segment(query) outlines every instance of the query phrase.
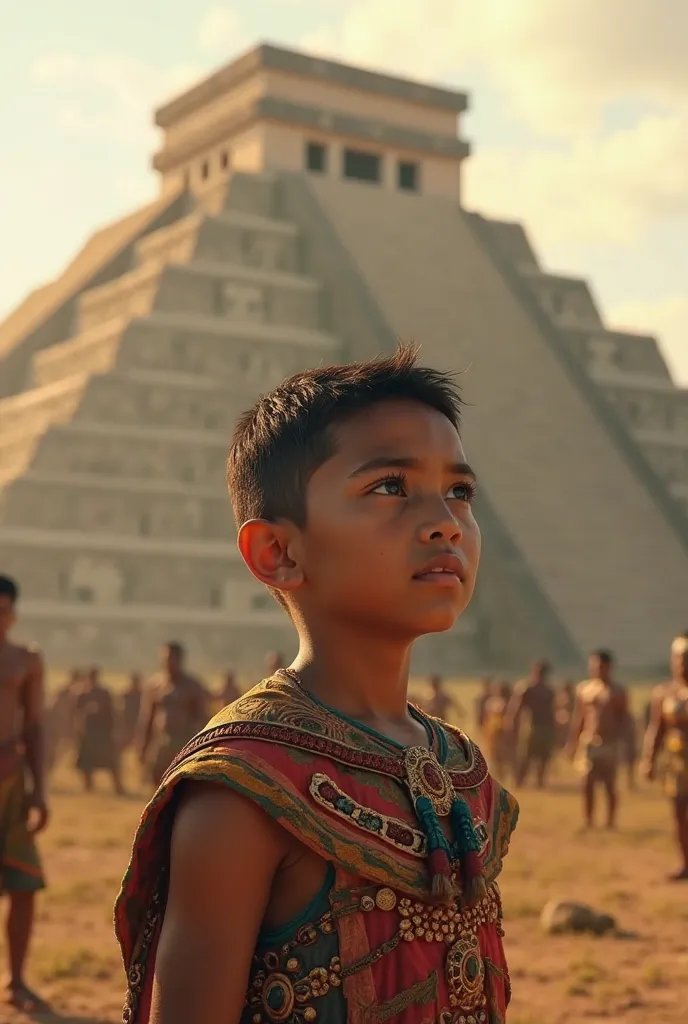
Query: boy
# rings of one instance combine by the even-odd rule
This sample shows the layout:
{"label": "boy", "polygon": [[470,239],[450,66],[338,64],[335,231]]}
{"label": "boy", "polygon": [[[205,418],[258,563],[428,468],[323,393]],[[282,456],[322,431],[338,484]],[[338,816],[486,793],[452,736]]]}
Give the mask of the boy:
{"label": "boy", "polygon": [[299,373],[262,399],[239,422],[229,454],[228,483],[239,531],[238,545],[248,567],[286,609],[299,634],[299,652],[291,667],[258,685],[217,716],[177,757],[142,820],[116,911],[116,925],[130,982],[124,1019],[129,1024],[261,1024],[270,1022],[498,1024],[504,1020],[510,986],[503,952],[499,893],[495,884],[516,818],[516,802],[489,778],[483,757],[467,736],[407,704],[409,653],[417,636],[450,629],[473,592],[480,548],[480,534],[470,509],[476,484],[458,436],[460,400],[450,376],[416,366],[414,353],[403,349],[390,358]]}
{"label": "boy", "polygon": [[7,942],[9,959],[9,975],[6,987],[6,1000],[26,1013],[45,1009],[45,1003],[25,985],[24,969],[33,927],[36,892],[45,886],[34,835],[46,826],[48,819],[44,773],[43,742],[43,664],[39,652],[10,640],[10,632],[15,620],[19,589],[17,583],[8,576],[0,576],[0,890],[8,894]]}

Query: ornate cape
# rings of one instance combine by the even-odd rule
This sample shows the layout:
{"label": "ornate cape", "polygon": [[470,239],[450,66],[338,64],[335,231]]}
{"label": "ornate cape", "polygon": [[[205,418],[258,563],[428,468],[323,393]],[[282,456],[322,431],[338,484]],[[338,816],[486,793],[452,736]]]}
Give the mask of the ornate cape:
{"label": "ornate cape", "polygon": [[[115,923],[128,979],[125,1024],[147,1024],[155,952],[165,904],[169,835],[176,789],[184,778],[221,783],[249,798],[333,866],[334,880],[323,912],[271,948],[257,947],[242,1020],[254,1024],[299,1024],[319,1019],[331,1024],[364,1024],[381,1021],[415,1024],[501,1024],[510,994],[501,938],[501,908],[496,880],[519,812],[515,800],[490,777],[482,754],[463,733],[415,710],[432,735],[431,756],[422,748],[402,748],[375,732],[339,716],[313,700],[284,674],[263,682],[220,712],[174,761],[143,816],[134,843],[132,858],[115,910]],[[475,838],[485,884],[481,900],[469,907],[454,891],[443,900],[434,895],[428,857],[433,843],[430,804],[441,817],[460,804],[467,812],[469,830]],[[452,861],[453,871],[460,875],[458,860]]]}

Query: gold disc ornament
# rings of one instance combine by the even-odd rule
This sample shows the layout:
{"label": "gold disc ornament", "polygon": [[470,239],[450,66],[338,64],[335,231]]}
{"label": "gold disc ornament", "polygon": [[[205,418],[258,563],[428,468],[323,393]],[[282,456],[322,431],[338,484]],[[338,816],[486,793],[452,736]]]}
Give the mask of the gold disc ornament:
{"label": "gold disc ornament", "polygon": [[451,810],[454,797],[453,786],[449,775],[431,751],[423,747],[410,747],[405,751],[404,764],[407,784],[414,804],[421,796],[429,799],[437,816],[442,817],[448,816]]}

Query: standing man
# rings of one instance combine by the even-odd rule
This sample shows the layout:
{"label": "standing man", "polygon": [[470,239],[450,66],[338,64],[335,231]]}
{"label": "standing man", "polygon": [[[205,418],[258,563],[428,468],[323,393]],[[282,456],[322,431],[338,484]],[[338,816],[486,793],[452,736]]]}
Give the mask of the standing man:
{"label": "standing man", "polygon": [[25,1012],[45,1009],[43,1001],[29,989],[24,980],[24,968],[34,921],[35,894],[45,885],[34,836],[46,826],[48,818],[45,790],[43,753],[43,662],[37,650],[10,641],[9,634],[14,621],[19,589],[15,581],[6,576],[0,576],[0,886],[8,896],[7,942],[9,959],[9,977],[6,984],[6,998],[9,1003]]}
{"label": "standing man", "polygon": [[474,705],[474,714],[475,728],[478,733],[483,730],[485,722],[485,714],[487,703],[496,691],[491,678],[486,677],[482,679],[481,688]]}
{"label": "standing man", "polygon": [[598,650],[591,654],[588,661],[589,678],[578,685],[572,722],[569,750],[583,778],[584,818],[586,827],[591,828],[594,822],[595,793],[598,783],[602,785],[607,797],[607,828],[615,828],[617,804],[617,770],[622,747],[627,730],[628,710],[627,695],[624,687],[613,681],[614,656],[608,650]]}
{"label": "standing man", "polygon": [[103,769],[109,772],[116,795],[124,796],[119,769],[119,753],[116,732],[116,719],[114,703],[109,689],[101,684],[99,668],[93,666],[88,672],[84,683],[77,696],[75,714],[77,741],[77,759],[76,766],[83,778],[85,790],[89,792],[93,789],[93,772]]}
{"label": "standing man", "polygon": [[72,746],[74,737],[74,719],[75,701],[82,682],[82,674],[80,670],[74,669],[67,680],[57,691],[52,702],[45,715],[45,767],[46,773],[52,772],[63,752]]}
{"label": "standing man", "polygon": [[[524,784],[532,766],[535,770],[537,787],[541,789],[545,786],[547,770],[556,745],[555,692],[549,681],[551,669],[548,661],[542,659],[533,664],[529,678],[517,683],[510,704],[505,727],[513,738],[514,748],[517,752],[516,785]],[[521,735],[525,723],[526,736]]]}
{"label": "standing man", "polygon": [[210,716],[209,707],[209,695],[202,683],[185,671],[185,651],[181,643],[173,641],[164,646],[161,653],[162,670],[150,680],[142,702],[140,760],[155,785],[159,784],[169,764],[189,739],[206,724]]}
{"label": "standing man", "polygon": [[429,679],[430,694],[428,699],[424,701],[423,708],[429,715],[447,722],[451,712],[460,716],[464,716],[464,710],[460,703],[454,696],[450,696],[445,689],[442,677],[438,674],[432,674]]}
{"label": "standing man", "polygon": [[123,694],[121,713],[121,723],[122,733],[120,747],[125,750],[133,743],[140,715],[142,692],[142,681],[140,672],[134,671],[130,674],[129,688]]}
{"label": "standing man", "polygon": [[673,806],[681,865],[676,873],[670,876],[671,881],[688,881],[688,632],[675,638],[671,650],[671,682],[655,689],[652,698],[650,720],[643,747],[642,770],[644,775],[651,780],[654,776],[656,760],[662,747],[668,752],[668,763],[665,778],[665,786]]}

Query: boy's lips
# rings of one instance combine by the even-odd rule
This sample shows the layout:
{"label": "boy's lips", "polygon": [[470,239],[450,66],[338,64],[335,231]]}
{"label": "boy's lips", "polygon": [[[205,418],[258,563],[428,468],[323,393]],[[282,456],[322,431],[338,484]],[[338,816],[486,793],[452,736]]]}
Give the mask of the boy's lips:
{"label": "boy's lips", "polygon": [[431,559],[417,572],[413,576],[413,580],[444,586],[455,586],[459,583],[464,583],[466,571],[463,562],[457,554],[447,552],[438,555]]}

